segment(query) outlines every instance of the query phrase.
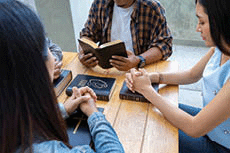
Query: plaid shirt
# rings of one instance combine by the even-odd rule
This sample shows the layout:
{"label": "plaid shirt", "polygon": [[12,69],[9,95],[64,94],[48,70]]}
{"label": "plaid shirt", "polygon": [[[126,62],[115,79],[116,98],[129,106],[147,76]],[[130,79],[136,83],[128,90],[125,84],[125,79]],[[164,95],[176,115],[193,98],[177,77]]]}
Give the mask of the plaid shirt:
{"label": "plaid shirt", "polygon": [[[133,44],[133,47],[135,55],[138,55],[144,52],[153,47],[158,47],[161,51],[163,56],[163,60],[166,60],[172,53],[172,36],[167,24],[165,16],[165,11],[158,1],[150,0],[137,0],[134,5],[134,9],[131,16],[131,32]],[[94,0],[91,7],[88,18],[85,24],[85,26],[80,33],[80,37],[86,36],[90,38],[95,42],[99,42],[101,44],[111,41],[111,32],[112,20],[114,1],[112,0]]]}

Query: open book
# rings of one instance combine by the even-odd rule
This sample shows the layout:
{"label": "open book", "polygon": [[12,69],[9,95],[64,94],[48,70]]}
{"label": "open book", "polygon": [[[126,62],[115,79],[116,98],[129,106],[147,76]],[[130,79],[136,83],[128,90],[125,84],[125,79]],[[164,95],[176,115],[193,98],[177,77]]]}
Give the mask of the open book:
{"label": "open book", "polygon": [[126,57],[127,57],[127,54],[124,42],[123,42],[120,40],[118,40],[106,43],[99,46],[94,42],[90,40],[85,38],[80,38],[82,39],[78,39],[79,43],[81,47],[84,52],[84,54],[93,53],[94,56],[99,60],[99,64],[98,65],[105,69],[107,69],[113,67],[109,62],[109,59],[111,59],[113,55],[121,56]]}

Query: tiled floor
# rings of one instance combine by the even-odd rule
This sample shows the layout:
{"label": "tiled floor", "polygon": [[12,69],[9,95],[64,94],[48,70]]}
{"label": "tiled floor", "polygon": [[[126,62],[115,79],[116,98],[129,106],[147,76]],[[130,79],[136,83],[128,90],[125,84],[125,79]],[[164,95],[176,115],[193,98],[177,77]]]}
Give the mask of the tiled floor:
{"label": "tiled floor", "polygon": [[[207,52],[209,48],[203,47],[196,47],[188,46],[174,45],[173,50],[174,51],[171,57],[170,56],[170,60],[176,60],[179,64],[179,66],[180,70],[185,70],[190,68],[200,60]],[[197,82],[198,83],[187,85],[180,85],[179,88],[179,103],[182,103],[198,107],[202,107],[201,85],[201,81]]]}

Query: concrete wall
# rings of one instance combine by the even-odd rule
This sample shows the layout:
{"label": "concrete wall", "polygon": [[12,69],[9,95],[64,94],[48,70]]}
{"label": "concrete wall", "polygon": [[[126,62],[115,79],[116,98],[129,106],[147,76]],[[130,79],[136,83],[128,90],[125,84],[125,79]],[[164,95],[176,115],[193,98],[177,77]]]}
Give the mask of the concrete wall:
{"label": "concrete wall", "polygon": [[[45,26],[47,32],[47,36],[50,38],[57,44],[65,51],[77,51],[75,37],[74,29],[73,25],[71,9],[69,0],[35,0],[37,11],[38,11]],[[83,3],[84,0],[82,0]]]}
{"label": "concrete wall", "polygon": [[166,11],[166,15],[168,23],[174,37],[174,43],[178,44],[200,46],[204,46],[204,44],[201,38],[199,33],[196,32],[196,26],[198,21],[195,14],[195,0],[159,0],[161,4],[162,4]]}
{"label": "concrete wall", "polygon": [[[83,26],[87,18],[90,7],[93,0],[20,0],[29,4],[35,8],[35,4],[36,2],[36,7],[46,27],[48,37],[50,37],[54,42],[58,44],[66,51],[77,51],[77,40],[79,37],[79,33]],[[195,32],[196,28],[197,20],[195,14],[195,0],[159,0],[161,4],[162,4],[166,11],[166,15],[168,23],[174,37],[173,43],[176,44],[196,46],[204,46],[204,44],[200,37],[199,33]]]}
{"label": "concrete wall", "polygon": [[94,0],[70,0],[71,9],[72,13],[72,18],[74,26],[74,30],[76,41],[77,46],[78,44],[78,43],[77,39],[79,38],[79,34],[85,23],[88,17],[89,10],[93,1]]}
{"label": "concrete wall", "polygon": [[[197,19],[195,15],[195,0],[159,0],[161,4],[162,4],[166,11],[166,15],[168,23],[174,37],[174,39],[173,43],[176,44],[186,45],[197,46],[204,46],[204,44],[200,37],[200,34],[196,32]],[[79,32],[82,28],[85,22],[90,7],[93,0],[70,0],[71,4],[71,8],[73,17],[74,28],[77,39],[79,36]]]}

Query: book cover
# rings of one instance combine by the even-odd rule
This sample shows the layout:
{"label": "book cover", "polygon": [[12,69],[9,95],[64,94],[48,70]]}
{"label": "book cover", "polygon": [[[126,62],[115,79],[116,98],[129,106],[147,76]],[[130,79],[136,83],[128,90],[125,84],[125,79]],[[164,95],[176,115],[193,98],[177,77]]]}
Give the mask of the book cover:
{"label": "book cover", "polygon": [[116,79],[114,78],[101,77],[88,75],[82,74],[78,74],[73,80],[70,84],[66,89],[66,94],[69,96],[73,95],[72,94],[72,88],[75,86],[79,88],[82,87],[87,86],[93,89],[97,96],[97,98],[98,100],[109,101],[115,87],[115,83]]}
{"label": "book cover", "polygon": [[[93,145],[91,134],[89,129],[87,121],[88,117],[79,110],[76,111],[70,115],[68,119],[66,119],[67,131],[67,132],[69,138],[69,142],[71,146],[86,145]],[[104,109],[104,108],[99,107],[98,110],[99,111],[103,113]]]}
{"label": "book cover", "polygon": [[[126,83],[124,80],[123,85],[120,91],[119,95],[120,99],[129,100],[141,102],[149,102],[143,95],[137,92],[133,93],[131,90],[130,91],[126,85]],[[158,92],[159,86],[159,84],[157,84],[153,83],[152,85],[157,92]]]}
{"label": "book cover", "polygon": [[80,38],[82,39],[78,39],[79,43],[85,54],[92,53],[99,61],[98,65],[105,69],[112,68],[113,66],[109,64],[109,59],[111,59],[113,55],[115,55],[127,57],[127,54],[124,42],[118,40],[111,42],[106,43],[99,46],[97,46],[97,44],[92,41],[85,38]]}
{"label": "book cover", "polygon": [[54,85],[54,89],[57,96],[59,96],[62,92],[64,89],[68,84],[71,80],[72,78],[72,72],[70,70],[66,70],[62,69],[60,76],[56,79],[55,79],[53,83]]}

